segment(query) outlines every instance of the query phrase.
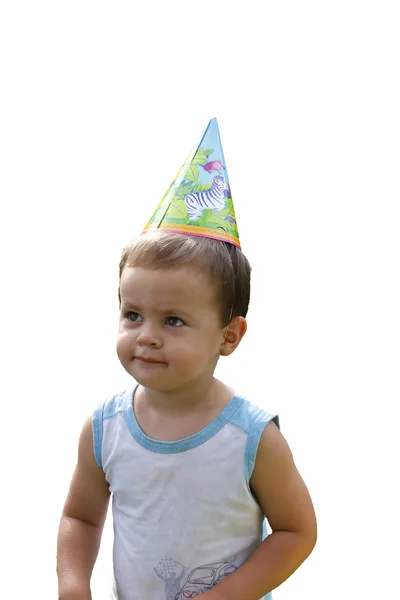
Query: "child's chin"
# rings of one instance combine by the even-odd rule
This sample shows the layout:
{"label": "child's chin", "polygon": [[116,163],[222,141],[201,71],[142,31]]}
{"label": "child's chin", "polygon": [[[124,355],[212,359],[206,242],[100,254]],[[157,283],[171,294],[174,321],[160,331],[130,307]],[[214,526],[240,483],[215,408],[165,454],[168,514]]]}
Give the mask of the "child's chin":
{"label": "child's chin", "polygon": [[150,374],[146,374],[135,372],[136,373],[131,373],[136,382],[143,386],[156,391],[162,391],[162,390],[175,387],[174,382],[170,381],[168,377],[162,377]]}
{"label": "child's chin", "polygon": [[142,386],[154,391],[161,392],[171,392],[177,389],[182,386],[182,381],[178,381],[176,378],[170,377],[159,377],[149,375],[145,376],[141,373],[136,373],[132,375],[136,382]]}

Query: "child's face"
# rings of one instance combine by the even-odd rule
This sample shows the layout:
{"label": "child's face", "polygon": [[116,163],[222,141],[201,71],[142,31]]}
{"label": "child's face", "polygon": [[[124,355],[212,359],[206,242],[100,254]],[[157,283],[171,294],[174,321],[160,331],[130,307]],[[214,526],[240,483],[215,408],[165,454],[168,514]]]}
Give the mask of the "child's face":
{"label": "child's face", "polygon": [[120,282],[121,304],[120,325],[117,346],[117,353],[122,364],[129,374],[139,383],[145,387],[160,391],[170,391],[195,384],[212,375],[218,359],[220,349],[224,339],[225,329],[221,324],[220,308],[216,296],[216,291],[206,275],[192,268],[184,267],[154,270],[140,267],[124,267]]}

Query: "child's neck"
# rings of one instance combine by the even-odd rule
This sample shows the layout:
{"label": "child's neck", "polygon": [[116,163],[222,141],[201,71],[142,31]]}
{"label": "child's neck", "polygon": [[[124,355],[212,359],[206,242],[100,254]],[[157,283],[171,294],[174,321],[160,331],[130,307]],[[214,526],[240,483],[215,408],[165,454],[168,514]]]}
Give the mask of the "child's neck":
{"label": "child's neck", "polygon": [[213,406],[226,403],[232,395],[233,391],[216,378],[212,378],[202,382],[196,382],[196,385],[189,388],[176,389],[170,392],[160,392],[139,386],[135,395],[135,403],[146,403],[147,407],[151,408],[161,413],[166,413],[169,415],[197,411],[202,411]]}
{"label": "child's neck", "polygon": [[139,386],[134,396],[134,410],[136,418],[143,432],[151,438],[161,441],[177,441],[188,437],[207,427],[222,411],[229,402],[233,395],[233,391],[217,379],[212,379],[208,385],[197,387],[195,392],[186,390],[169,394],[162,393]]}

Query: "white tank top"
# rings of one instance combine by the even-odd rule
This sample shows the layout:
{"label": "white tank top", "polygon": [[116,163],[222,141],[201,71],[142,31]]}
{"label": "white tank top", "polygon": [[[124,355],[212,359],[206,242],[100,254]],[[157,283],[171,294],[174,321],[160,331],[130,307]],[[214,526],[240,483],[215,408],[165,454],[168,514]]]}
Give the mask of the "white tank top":
{"label": "white tank top", "polygon": [[[259,408],[241,396],[234,396],[215,420],[199,432],[187,438],[172,442],[157,441],[146,436],[138,425],[133,408],[134,388],[106,400],[93,414],[94,454],[97,462],[103,469],[112,494],[114,534],[113,565],[114,576],[112,599],[120,600],[190,600],[211,588],[235,570],[252,555],[267,534],[264,516],[249,487],[249,482],[254,466],[259,439],[267,424],[272,420],[279,426],[278,417]],[[269,593],[265,599],[272,600]]]}

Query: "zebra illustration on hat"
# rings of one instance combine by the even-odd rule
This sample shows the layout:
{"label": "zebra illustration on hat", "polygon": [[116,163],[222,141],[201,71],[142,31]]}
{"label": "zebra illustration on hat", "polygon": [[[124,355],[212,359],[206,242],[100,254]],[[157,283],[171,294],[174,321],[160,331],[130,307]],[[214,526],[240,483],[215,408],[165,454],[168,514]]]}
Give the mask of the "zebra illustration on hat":
{"label": "zebra illustration on hat", "polygon": [[215,213],[222,211],[226,206],[226,198],[230,197],[229,187],[224,177],[220,175],[214,177],[211,187],[205,191],[194,192],[185,196],[184,200],[189,218],[194,221],[199,219],[205,209],[213,209]]}

